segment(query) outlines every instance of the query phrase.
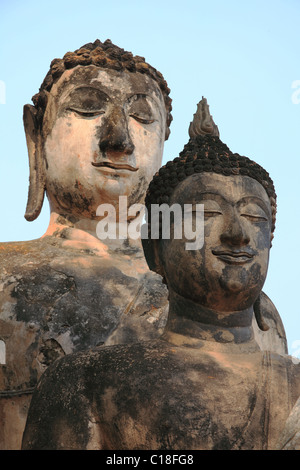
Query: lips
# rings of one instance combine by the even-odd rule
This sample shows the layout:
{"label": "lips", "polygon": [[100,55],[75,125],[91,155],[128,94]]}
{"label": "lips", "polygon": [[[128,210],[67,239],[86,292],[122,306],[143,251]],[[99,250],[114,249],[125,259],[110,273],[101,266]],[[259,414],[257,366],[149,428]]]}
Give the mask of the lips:
{"label": "lips", "polygon": [[110,168],[117,170],[126,170],[130,171],[135,172],[139,169],[126,163],[116,163],[105,161],[102,162],[91,162],[94,167],[99,168],[103,167]]}
{"label": "lips", "polygon": [[233,250],[212,250],[212,253],[220,259],[227,263],[232,264],[243,264],[249,262],[253,259],[255,253],[251,251]]}

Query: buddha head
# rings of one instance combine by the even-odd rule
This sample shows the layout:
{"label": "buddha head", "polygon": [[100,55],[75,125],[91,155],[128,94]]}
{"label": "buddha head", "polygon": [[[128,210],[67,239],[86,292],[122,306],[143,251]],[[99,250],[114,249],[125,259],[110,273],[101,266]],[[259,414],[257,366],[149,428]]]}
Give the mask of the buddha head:
{"label": "buddha head", "polygon": [[[184,236],[180,239],[173,237],[172,225],[170,239],[144,240],[144,250],[150,268],[163,276],[169,290],[177,294],[216,312],[233,312],[248,309],[257,304],[267,273],[270,247],[275,227],[276,207],[276,196],[273,183],[268,174],[262,167],[248,158],[231,152],[219,137],[219,132],[210,115],[206,100],[202,99],[198,106],[198,110],[190,127],[190,140],[178,157],[164,166],[157,172],[149,186],[146,198],[146,205],[148,213],[148,223],[151,224],[151,205],[164,203],[169,205],[178,204],[183,208],[185,204],[190,204],[196,210],[196,205],[201,203],[204,211],[204,244],[199,250],[187,250]],[[259,326],[261,320],[257,318]]]}
{"label": "buddha head", "polygon": [[30,169],[30,181],[28,201],[25,217],[29,221],[37,219],[42,207],[45,192],[49,200],[50,210],[62,215],[70,215],[81,218],[95,218],[98,205],[105,203],[118,204],[119,196],[127,196],[129,205],[143,202],[148,183],[161,165],[164,142],[168,137],[171,120],[171,100],[169,96],[169,89],[161,73],[145,62],[144,58],[133,55],[116,46],[109,39],[103,43],[97,40],[73,52],[69,52],[61,59],[54,59],[38,93],[33,98],[33,105],[24,105],[24,124],[28,148]]}

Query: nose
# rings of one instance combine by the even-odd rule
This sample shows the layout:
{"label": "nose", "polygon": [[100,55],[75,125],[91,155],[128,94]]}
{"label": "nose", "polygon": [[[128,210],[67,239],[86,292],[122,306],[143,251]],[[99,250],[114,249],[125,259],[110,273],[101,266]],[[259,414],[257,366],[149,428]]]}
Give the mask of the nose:
{"label": "nose", "polygon": [[131,139],[129,132],[127,120],[123,109],[119,107],[115,107],[106,117],[101,127],[100,132],[99,146],[101,152],[106,153],[114,152],[121,153],[125,155],[129,155],[133,153],[134,149],[134,145]]}
{"label": "nose", "polygon": [[224,229],[220,237],[222,243],[233,246],[245,246],[250,242],[250,238],[244,225],[238,213],[234,210],[232,210],[231,214],[228,215],[226,222],[224,225]]}

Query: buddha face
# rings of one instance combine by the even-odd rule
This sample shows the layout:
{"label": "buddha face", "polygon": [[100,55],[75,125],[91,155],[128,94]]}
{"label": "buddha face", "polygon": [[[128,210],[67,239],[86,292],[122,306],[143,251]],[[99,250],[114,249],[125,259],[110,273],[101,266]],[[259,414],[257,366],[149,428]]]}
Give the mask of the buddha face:
{"label": "buddha face", "polygon": [[226,312],[240,311],[252,306],[262,289],[267,273],[271,235],[271,206],[265,189],[255,180],[246,176],[224,176],[212,173],[193,174],[177,186],[173,193],[171,203],[188,204],[204,204],[204,246],[198,251],[185,250],[186,239],[180,239],[160,240],[159,245],[159,254],[168,287],[178,294],[217,312]]}
{"label": "buddha face", "polygon": [[142,202],[149,182],[161,164],[165,136],[166,112],[162,94],[156,82],[146,75],[124,71],[106,70],[93,66],[79,66],[66,71],[51,90],[43,122],[43,142],[46,182],[46,188],[51,210],[60,213],[69,213],[81,217],[95,218],[97,207],[104,202],[118,205],[119,196],[127,196],[129,205]]}

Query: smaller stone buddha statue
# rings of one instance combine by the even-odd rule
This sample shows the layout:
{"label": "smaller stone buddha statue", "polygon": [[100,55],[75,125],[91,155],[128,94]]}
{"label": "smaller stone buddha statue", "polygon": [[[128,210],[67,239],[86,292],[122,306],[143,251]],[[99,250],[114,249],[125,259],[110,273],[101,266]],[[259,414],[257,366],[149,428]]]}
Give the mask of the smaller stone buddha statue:
{"label": "smaller stone buddha statue", "polygon": [[204,242],[195,249],[186,249],[188,239],[184,230],[181,237],[175,236],[175,229],[184,220],[170,217],[170,237],[163,237],[162,222],[158,218],[159,236],[145,239],[144,250],[150,268],[163,277],[169,292],[168,320],[162,336],[153,340],[95,348],[89,351],[73,354],[57,361],[47,369],[40,381],[33,397],[23,438],[23,449],[101,449],[114,450],[133,449],[166,450],[267,450],[275,448],[290,413],[300,394],[300,365],[294,363],[289,356],[261,350],[254,338],[253,319],[256,314],[259,323],[259,308],[255,308],[266,278],[276,215],[276,195],[273,183],[268,173],[254,161],[232,152],[214,133],[215,126],[210,116],[209,123],[210,132],[192,137],[179,156],[161,168],[150,183],[146,198],[149,232],[152,235],[152,214],[157,205],[189,207],[191,224],[197,224],[198,211],[202,213]]}

